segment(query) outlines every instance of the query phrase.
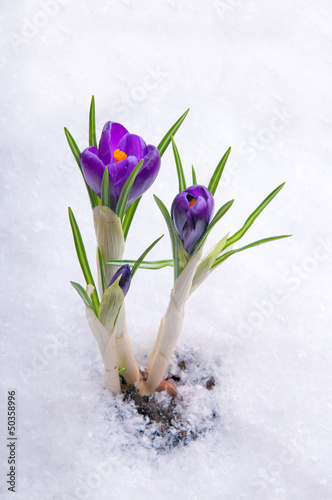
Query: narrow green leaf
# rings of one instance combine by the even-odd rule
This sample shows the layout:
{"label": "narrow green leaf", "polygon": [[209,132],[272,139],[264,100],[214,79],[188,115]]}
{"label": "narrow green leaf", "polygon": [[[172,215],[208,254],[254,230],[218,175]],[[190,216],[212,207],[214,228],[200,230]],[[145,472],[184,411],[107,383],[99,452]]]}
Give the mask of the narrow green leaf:
{"label": "narrow green leaf", "polygon": [[89,119],[89,146],[93,146],[97,147],[96,133],[95,112],[95,103],[94,96],[92,96],[90,108]]}
{"label": "narrow green leaf", "polygon": [[96,315],[96,312],[93,304],[89,296],[86,291],[80,284],[76,283],[77,282],[69,281],[78,293],[86,305],[87,307],[91,308],[94,312]]}
{"label": "narrow green leaf", "polygon": [[106,207],[111,208],[110,193],[109,180],[109,176],[108,169],[106,166],[105,168],[102,181],[101,196],[101,204],[104,206],[108,206]]}
{"label": "narrow green leaf", "polygon": [[192,167],[192,179],[193,185],[197,185],[197,179],[195,170],[193,164]]}
{"label": "narrow green leaf", "polygon": [[172,139],[172,144],[174,157],[176,165],[177,172],[179,185],[179,192],[185,191],[186,187],[186,183],[183,169],[182,164],[178,150],[173,137],[172,135],[171,141]]}
{"label": "narrow green leaf", "polygon": [[219,209],[207,228],[205,232],[197,243],[195,247],[194,252],[195,253],[199,250],[205,241],[210,232],[216,223],[223,217],[233,204],[234,200],[231,200],[225,204]]}
{"label": "narrow green leaf", "polygon": [[231,146],[226,152],[218,164],[212,176],[208,186],[208,189],[214,197],[217,188],[229,155],[231,151]]}
{"label": "narrow green leaf", "polygon": [[127,367],[123,367],[125,368],[118,368],[118,371],[119,375],[120,375],[126,371],[127,369]]}
{"label": "narrow green leaf", "polygon": [[219,257],[216,260],[212,267],[213,268],[219,265],[220,264],[229,257],[234,254],[253,247],[256,246],[269,242],[276,240],[290,237],[291,235],[283,235],[279,236],[271,237],[263,239],[262,239],[247,245],[238,249],[232,250],[223,254]]}
{"label": "narrow green leaf", "polygon": [[165,235],[162,235],[153,242],[141,255],[137,260],[131,270],[131,276],[133,277],[135,273],[140,266],[146,256],[151,250],[160,240]]}
{"label": "narrow green leaf", "polygon": [[125,213],[128,200],[131,189],[134,182],[143,164],[144,160],[141,160],[135,167],[128,178],[123,187],[120,194],[117,204],[116,209],[116,213],[122,222]]}
{"label": "narrow green leaf", "polygon": [[81,153],[75,141],[70,133],[66,127],[64,129],[67,140],[74,157],[80,170],[87,189],[91,205],[92,209],[93,208],[100,203],[98,196],[94,193],[88,185],[85,180],[80,162],[80,155]]}
{"label": "narrow green leaf", "polygon": [[154,194],[154,197],[158,206],[161,211],[167,225],[171,241],[173,259],[174,271],[174,281],[178,277],[179,273],[178,254],[178,250],[177,237],[172,220],[167,209],[161,200]]}
{"label": "narrow green leaf", "polygon": [[125,214],[122,226],[123,226],[124,239],[126,240],[132,221],[142,197],[141,195],[141,197],[134,201],[128,208]]}
{"label": "narrow green leaf", "polygon": [[103,265],[103,261],[101,251],[99,247],[97,248],[98,252],[98,261],[100,273],[103,293],[105,292],[107,285],[106,283],[104,270]]}
{"label": "narrow green leaf", "polygon": [[189,112],[189,107],[186,112],[178,119],[165,135],[158,145],[158,149],[161,157],[163,155],[171,141],[172,136],[174,136],[177,131],[180,127]]}
{"label": "narrow green leaf", "polygon": [[265,208],[279,192],[285,184],[284,182],[268,195],[263,201],[256,209],[248,218],[241,229],[228,239],[225,248],[231,245],[243,237],[243,236],[251,226],[255,220]]}
{"label": "narrow green leaf", "polygon": [[[157,270],[166,267],[173,267],[173,260],[162,260],[158,261],[143,261],[141,262],[139,267],[142,269],[153,270]],[[107,261],[103,263],[106,264],[114,266],[120,266],[124,264],[128,264],[132,268],[137,261],[133,260],[110,260],[112,261]]]}
{"label": "narrow green leaf", "polygon": [[69,217],[73,235],[76,250],[78,259],[85,279],[87,284],[93,285],[95,289],[91,295],[91,299],[95,309],[98,314],[99,306],[99,302],[97,293],[93,278],[90,269],[83,242],[80,231],[73,213],[70,207],[68,209],[69,213]]}

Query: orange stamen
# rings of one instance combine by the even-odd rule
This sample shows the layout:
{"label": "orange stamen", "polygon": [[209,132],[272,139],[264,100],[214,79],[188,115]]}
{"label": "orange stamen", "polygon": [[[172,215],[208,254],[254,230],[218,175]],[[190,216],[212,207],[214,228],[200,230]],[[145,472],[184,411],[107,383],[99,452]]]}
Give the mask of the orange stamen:
{"label": "orange stamen", "polygon": [[116,161],[117,162],[127,158],[127,154],[119,149],[116,149],[113,154],[114,158]]}
{"label": "orange stamen", "polygon": [[195,198],[193,198],[193,199],[189,201],[189,207],[191,207],[196,203],[197,199]]}

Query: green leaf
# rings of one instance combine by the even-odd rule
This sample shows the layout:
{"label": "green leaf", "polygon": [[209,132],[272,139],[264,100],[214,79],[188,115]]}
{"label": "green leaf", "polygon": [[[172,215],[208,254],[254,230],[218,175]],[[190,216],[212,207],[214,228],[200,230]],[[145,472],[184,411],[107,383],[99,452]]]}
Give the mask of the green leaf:
{"label": "green leaf", "polygon": [[216,223],[223,217],[233,204],[234,200],[231,200],[225,204],[219,209],[214,217],[208,226],[205,232],[201,237],[197,243],[195,247],[194,252],[195,253],[199,250],[205,241],[210,232]]}
{"label": "green leaf", "polygon": [[167,148],[171,141],[172,136],[174,136],[177,131],[180,127],[189,112],[189,107],[186,112],[178,119],[165,135],[158,145],[158,149],[160,154],[160,156],[162,156]]}
{"label": "green leaf", "polygon": [[104,294],[105,291],[107,286],[105,278],[104,270],[103,265],[103,261],[101,251],[99,247],[97,248],[98,254],[98,261],[100,273],[102,288]]}
{"label": "green leaf", "polygon": [[195,170],[193,164],[192,167],[192,179],[193,185],[197,185],[197,179]]}
{"label": "green leaf", "polygon": [[209,274],[213,265],[218,257],[218,256],[222,251],[227,240],[229,233],[228,233],[214,246],[199,264],[196,270],[193,281],[191,291],[192,292],[204,281]]}
{"label": "green leaf", "polygon": [[124,295],[119,283],[121,276],[119,276],[112,284],[111,286],[107,288],[103,296],[102,300],[100,304],[99,314],[99,318],[100,322],[104,325],[108,332],[111,332],[115,324],[121,308],[124,301]]}
{"label": "green leaf", "polygon": [[218,164],[212,176],[208,186],[208,189],[211,193],[214,196],[224,169],[226,163],[228,158],[231,151],[231,146],[226,152]]}
{"label": "green leaf", "polygon": [[280,236],[271,237],[259,240],[238,249],[232,250],[223,254],[219,257],[216,260],[212,267],[213,268],[219,265],[220,264],[229,257],[234,254],[253,247],[256,246],[272,241],[289,237],[293,235],[282,235]]}
{"label": "green leaf", "polygon": [[96,312],[93,304],[89,296],[84,288],[79,284],[75,282],[71,281],[70,282],[72,285],[76,290],[86,305],[88,307],[92,309],[95,314],[96,314]]}
{"label": "green leaf", "polygon": [[142,159],[135,167],[128,178],[123,187],[120,194],[117,204],[116,209],[116,213],[122,222],[125,214],[127,204],[131,189],[136,178],[143,164],[144,160]]}
{"label": "green leaf", "polygon": [[142,197],[143,196],[141,196],[130,205],[127,210],[125,214],[122,226],[123,227],[124,239],[126,240],[132,221]]}
{"label": "green leaf", "polygon": [[73,235],[77,255],[83,274],[86,281],[87,285],[93,285],[95,289],[91,295],[91,299],[95,310],[98,314],[99,306],[99,302],[97,293],[93,278],[90,269],[83,242],[80,231],[73,213],[70,207],[68,209],[69,213],[69,217]]}
{"label": "green leaf", "polygon": [[125,368],[118,368],[118,371],[119,375],[120,375],[126,371],[127,369],[127,367],[123,367]]}
{"label": "green leaf", "polygon": [[186,187],[186,183],[182,165],[179,153],[173,137],[172,138],[172,144],[174,157],[176,165],[178,178],[179,184],[179,192],[185,191]]}
{"label": "green leaf", "polygon": [[225,248],[231,245],[243,237],[243,236],[251,226],[255,220],[265,208],[279,192],[285,184],[284,182],[268,195],[263,201],[256,209],[248,218],[241,229],[228,239]]}
{"label": "green leaf", "polygon": [[165,235],[162,235],[153,242],[141,255],[137,260],[131,270],[131,276],[133,277],[135,273],[146,256],[151,250],[160,240]]}
{"label": "green leaf", "polygon": [[96,133],[95,112],[95,103],[94,96],[92,96],[90,108],[89,119],[89,146],[93,146],[97,147]]}
{"label": "green leaf", "polygon": [[[166,267],[173,267],[173,260],[161,260],[159,261],[142,261],[139,266],[142,269],[153,270],[157,270]],[[124,264],[128,264],[131,267],[133,267],[137,261],[133,260],[110,260],[103,263],[109,265],[116,266],[120,266]]]}
{"label": "green leaf", "polygon": [[106,207],[111,208],[110,194],[109,179],[109,175],[107,167],[105,167],[105,168],[102,181],[101,196],[101,204],[104,206],[108,206]]}
{"label": "green leaf", "polygon": [[177,235],[171,218],[167,209],[161,200],[155,195],[154,196],[157,204],[163,215],[168,228],[171,241],[173,259],[174,271],[174,281],[178,277],[179,273],[178,254],[178,250]]}
{"label": "green leaf", "polygon": [[94,193],[88,185],[85,180],[80,162],[80,155],[81,153],[75,141],[70,133],[66,127],[64,129],[67,140],[70,148],[77,163],[83,177],[88,193],[91,205],[92,209],[93,208],[100,203],[98,196]]}

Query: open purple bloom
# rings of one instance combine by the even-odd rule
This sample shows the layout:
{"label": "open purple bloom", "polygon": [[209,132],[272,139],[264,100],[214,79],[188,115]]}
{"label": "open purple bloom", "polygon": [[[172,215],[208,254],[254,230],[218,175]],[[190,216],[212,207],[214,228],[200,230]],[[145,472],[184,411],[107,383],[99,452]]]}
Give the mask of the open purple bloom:
{"label": "open purple bloom", "polygon": [[111,207],[114,212],[122,189],[131,172],[140,160],[144,160],[143,166],[137,176],[131,190],[128,201],[128,206],[143,194],[153,183],[159,171],[161,159],[158,149],[152,145],[147,145],[141,137],[129,133],[121,124],[109,121],[105,125],[103,129],[98,147],[89,147],[82,152],[80,157],[83,173],[86,181],[90,188],[101,198],[102,178],[106,167],[108,168],[109,176]]}
{"label": "open purple bloom", "polygon": [[214,206],[214,201],[212,195],[207,188],[201,185],[197,185],[187,188],[176,196],[172,204],[171,211],[171,215],[174,226],[183,244],[186,251],[190,254],[194,251],[195,246],[206,230],[211,218]]}
{"label": "open purple bloom", "polygon": [[126,265],[121,266],[115,274],[111,280],[107,288],[109,287],[121,276],[119,283],[119,285],[123,292],[124,296],[126,295],[129,289],[131,282],[131,273],[130,268],[128,264],[124,264]]}

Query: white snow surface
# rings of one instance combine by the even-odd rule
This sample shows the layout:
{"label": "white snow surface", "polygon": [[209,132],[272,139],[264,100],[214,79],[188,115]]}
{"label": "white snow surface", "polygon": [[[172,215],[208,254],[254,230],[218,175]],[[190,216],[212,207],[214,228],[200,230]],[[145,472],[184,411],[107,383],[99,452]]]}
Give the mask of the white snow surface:
{"label": "white snow surface", "polygon": [[[2,0],[0,9],[1,51],[1,291],[0,496],[5,500],[144,499],[221,500],[332,500],[331,286],[332,248],[331,209],[332,108],[331,39],[332,7],[330,1],[196,0],[84,0]],[[118,397],[114,398],[105,388],[99,351],[86,321],[82,302],[68,281],[83,282],[72,239],[67,212],[70,204],[79,223],[92,267],[95,273],[95,244],[90,205],[80,173],[64,138],[63,127],[67,125],[81,149],[88,145],[88,111],[92,93],[96,100],[98,136],[106,120],[118,121],[151,144],[157,144],[168,129],[189,106],[191,110],[175,139],[188,177],[193,163],[200,183],[207,184],[215,166],[230,144],[233,150],[215,197],[217,207],[235,197],[235,204],[209,237],[207,248],[228,232],[235,232],[254,208],[283,180],[288,183],[250,229],[241,243],[279,234],[294,234],[292,238],[275,242],[232,256],[189,299],[177,356],[193,356],[199,366],[180,390],[187,407],[184,412],[193,427],[209,428],[186,446],[164,450],[152,441],[153,428],[144,433],[145,421]],[[137,272],[127,297],[128,324],[133,346],[140,365],[145,367],[172,287],[172,269]],[[171,251],[166,226],[151,194],[156,193],[169,208],[178,188],[174,161],[170,150],[164,155],[160,175],[141,203],[130,232],[125,256],[134,259],[161,233],[166,235],[153,251],[150,258],[169,258]],[[8,490],[7,391],[16,390],[16,494]],[[202,374],[214,374],[217,384],[211,392],[192,382]]]}

